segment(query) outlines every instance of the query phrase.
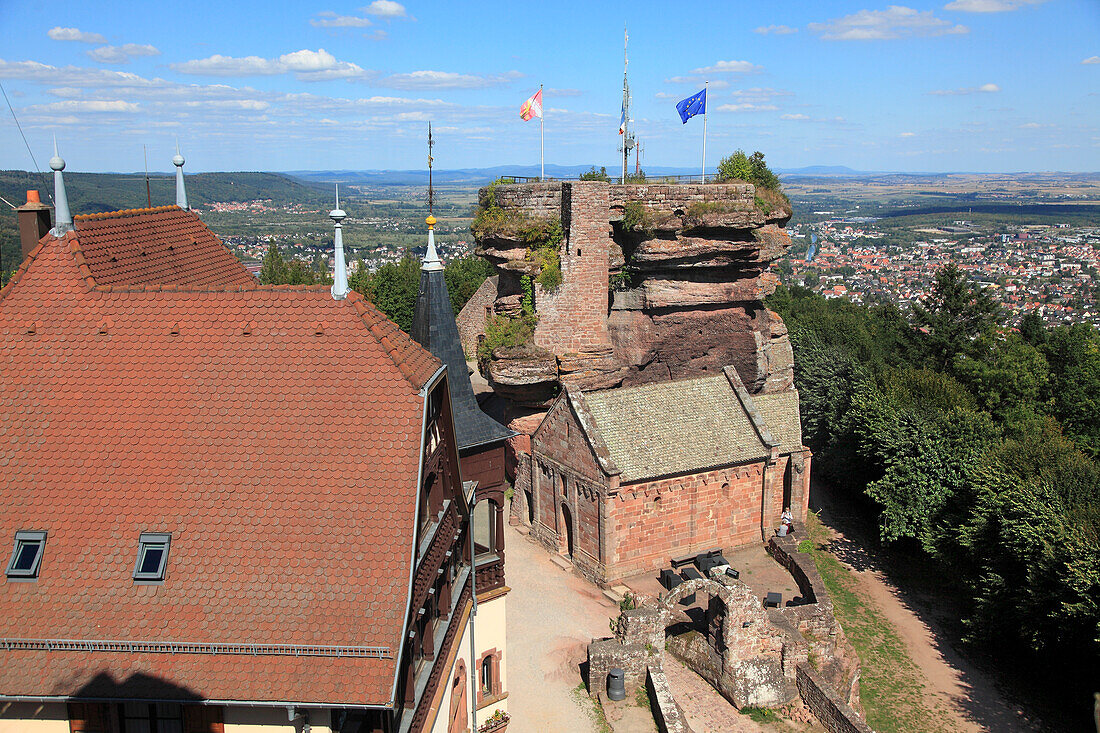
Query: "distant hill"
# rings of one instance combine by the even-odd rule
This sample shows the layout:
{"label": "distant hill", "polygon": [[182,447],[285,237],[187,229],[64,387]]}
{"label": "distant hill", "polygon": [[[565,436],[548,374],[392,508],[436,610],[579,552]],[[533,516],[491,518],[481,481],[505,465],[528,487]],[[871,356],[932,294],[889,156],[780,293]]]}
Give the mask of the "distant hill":
{"label": "distant hill", "polygon": [[[277,203],[321,204],[328,201],[328,195],[315,187],[284,174],[248,172],[186,174],[186,184],[189,204],[196,207],[203,206],[215,201],[245,201],[259,199],[270,199]],[[148,204],[144,173],[113,173],[101,174],[66,172],[65,179],[71,212],[75,215],[144,207]],[[38,189],[44,202],[50,203],[53,190],[52,174],[41,175],[24,171],[0,171],[0,196],[18,206],[26,200],[26,190]],[[175,175],[150,174],[149,182],[152,204],[156,206],[175,204]]]}
{"label": "distant hill", "polygon": [[[362,171],[338,170],[334,171],[289,171],[285,173],[308,183],[330,185],[337,182],[355,185],[393,185],[426,186],[428,181],[427,170],[370,170]],[[502,176],[518,176],[537,177],[541,174],[539,165],[506,165],[486,168],[476,168],[433,171],[433,182],[440,185],[485,185]],[[575,178],[591,169],[590,165],[565,166],[548,164],[545,169],[545,175],[550,178]],[[698,169],[690,170],[678,167],[644,166],[645,172],[650,175],[674,175],[698,173]],[[608,175],[615,177],[622,164],[607,166]],[[629,170],[633,172],[633,164]]]}

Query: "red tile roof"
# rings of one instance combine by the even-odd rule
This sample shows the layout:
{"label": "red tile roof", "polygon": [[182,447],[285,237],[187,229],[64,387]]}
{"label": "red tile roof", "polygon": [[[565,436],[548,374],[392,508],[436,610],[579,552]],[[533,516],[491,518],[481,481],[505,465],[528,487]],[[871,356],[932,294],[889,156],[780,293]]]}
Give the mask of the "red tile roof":
{"label": "red tile roof", "polygon": [[[203,699],[383,704],[389,701],[408,594],[423,402],[418,392],[441,364],[356,294],[335,302],[325,288],[181,289],[172,284],[99,283],[117,273],[80,262],[87,227],[80,223],[60,241],[46,236],[0,295],[0,505],[0,554],[21,528],[49,531],[37,583],[0,582],[0,639],[58,639],[304,645],[383,648],[380,658],[260,655],[0,650],[0,695],[88,695],[89,684],[150,674]],[[142,531],[170,531],[172,538],[164,585],[134,585],[131,576]]]}
{"label": "red tile roof", "polygon": [[231,287],[255,287],[256,280],[243,265],[201,221],[195,213],[172,206],[75,216],[74,223],[80,241],[80,255],[98,284],[107,286],[170,285],[227,289]]}

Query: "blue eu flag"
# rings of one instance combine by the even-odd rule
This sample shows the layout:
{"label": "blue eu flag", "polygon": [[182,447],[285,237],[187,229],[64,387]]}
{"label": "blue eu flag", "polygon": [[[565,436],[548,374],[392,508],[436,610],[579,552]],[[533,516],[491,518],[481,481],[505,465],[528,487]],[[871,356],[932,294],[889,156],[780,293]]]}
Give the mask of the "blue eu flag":
{"label": "blue eu flag", "polygon": [[706,88],[693,95],[677,103],[676,108],[681,118],[684,124],[692,117],[699,114],[705,114],[706,110]]}

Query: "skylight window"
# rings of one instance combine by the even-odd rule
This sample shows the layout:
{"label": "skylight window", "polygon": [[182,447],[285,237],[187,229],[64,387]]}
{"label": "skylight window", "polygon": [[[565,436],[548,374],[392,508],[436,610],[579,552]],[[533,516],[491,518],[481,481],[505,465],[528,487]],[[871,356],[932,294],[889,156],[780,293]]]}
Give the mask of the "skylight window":
{"label": "skylight window", "polygon": [[46,536],[46,531],[16,531],[12,556],[6,571],[7,577],[14,580],[25,580],[37,578],[42,558]]}
{"label": "skylight window", "polygon": [[140,536],[138,554],[133,575],[133,580],[141,582],[159,582],[164,580],[171,536],[167,533],[142,533]]}

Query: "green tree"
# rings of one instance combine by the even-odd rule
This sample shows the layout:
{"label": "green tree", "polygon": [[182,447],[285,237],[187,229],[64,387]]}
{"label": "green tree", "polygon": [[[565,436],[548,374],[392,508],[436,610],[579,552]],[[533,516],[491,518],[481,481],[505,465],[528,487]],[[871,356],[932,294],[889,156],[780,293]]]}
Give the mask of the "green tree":
{"label": "green tree", "polygon": [[1051,377],[1046,395],[1050,402],[1052,414],[1062,423],[1066,433],[1088,454],[1094,457],[1100,456],[1100,335],[1094,327],[1086,324],[1077,324],[1070,326],[1061,326],[1049,331],[1049,339],[1043,349],[1051,370]]}
{"label": "green tree", "polygon": [[1050,372],[1047,360],[1039,350],[1015,334],[1009,334],[1003,339],[996,340],[981,359],[962,357],[955,361],[953,370],[962,382],[966,384],[979,400],[983,407],[1002,421],[1006,421],[1009,415],[1019,410],[1041,410],[1041,400],[1048,387]]}
{"label": "green tree", "polygon": [[262,261],[260,276],[260,284],[271,285],[287,284],[289,276],[289,270],[276,244],[272,241]]}
{"label": "green tree", "polygon": [[913,315],[916,325],[927,330],[922,343],[929,363],[939,370],[947,370],[957,356],[972,353],[975,341],[981,336],[988,336],[993,332],[1000,314],[1000,307],[989,294],[968,280],[965,275],[955,263],[949,263],[936,274],[932,292],[918,304],[913,305]]}
{"label": "green tree", "polygon": [[1026,342],[1037,347],[1047,342],[1048,333],[1042,317],[1034,310],[1027,313],[1021,321],[1019,329],[1021,335]]}
{"label": "green tree", "polygon": [[419,289],[420,263],[416,258],[408,254],[396,263],[385,263],[372,275],[356,276],[353,281],[349,280],[349,286],[353,282],[356,290],[362,294],[407,333],[411,332],[412,323]]}
{"label": "green tree", "polygon": [[764,154],[758,150],[748,157],[743,150],[738,149],[733,153],[720,161],[717,169],[719,182],[738,180],[749,182],[760,188],[777,191],[780,189],[780,182],[778,178],[766,164]]}
{"label": "green tree", "polygon": [[494,274],[494,269],[487,261],[475,256],[469,256],[451,260],[445,267],[444,274],[453,311],[456,316],[485,280]]}
{"label": "green tree", "polygon": [[596,170],[595,166],[592,166],[589,170],[580,174],[579,179],[583,181],[601,181],[610,182],[611,180],[608,174],[605,166],[601,166],[599,170]]}

